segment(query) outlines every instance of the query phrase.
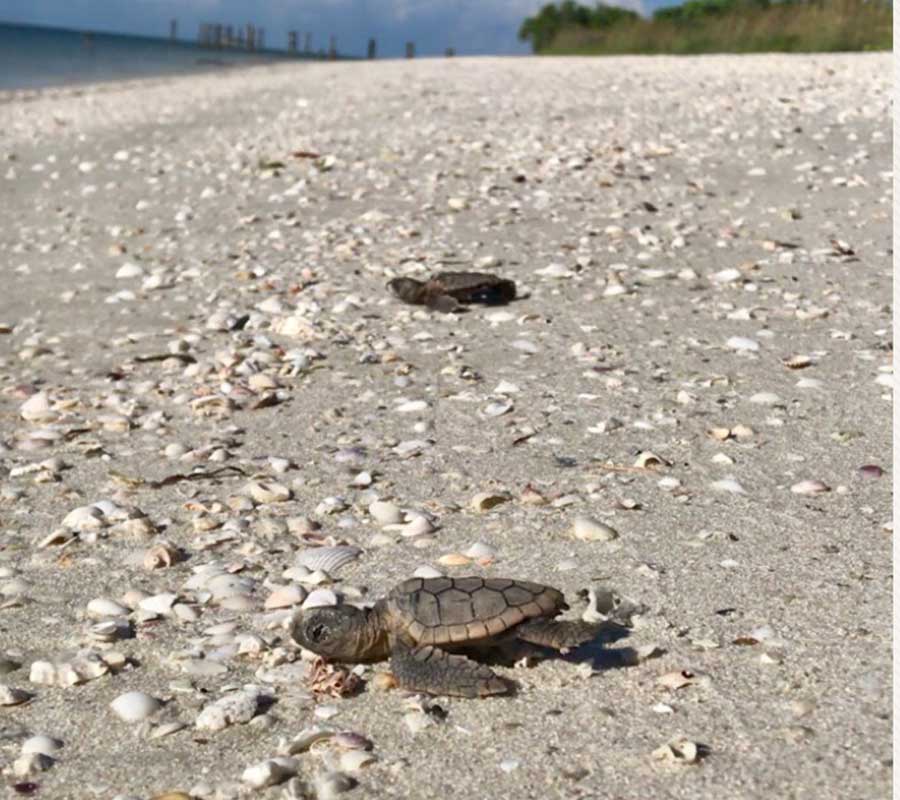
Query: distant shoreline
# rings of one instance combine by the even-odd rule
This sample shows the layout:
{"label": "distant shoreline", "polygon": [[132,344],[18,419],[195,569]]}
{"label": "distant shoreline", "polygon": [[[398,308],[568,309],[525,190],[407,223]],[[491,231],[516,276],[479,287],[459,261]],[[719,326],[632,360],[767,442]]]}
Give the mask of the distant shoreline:
{"label": "distant shoreline", "polygon": [[217,48],[203,46],[193,41],[127,34],[0,22],[0,50],[4,55],[4,70],[0,77],[0,96],[12,93],[28,93],[43,89],[148,78],[213,72],[218,70],[287,63],[307,63],[324,60],[321,53],[292,53],[270,49],[244,50],[235,47]]}

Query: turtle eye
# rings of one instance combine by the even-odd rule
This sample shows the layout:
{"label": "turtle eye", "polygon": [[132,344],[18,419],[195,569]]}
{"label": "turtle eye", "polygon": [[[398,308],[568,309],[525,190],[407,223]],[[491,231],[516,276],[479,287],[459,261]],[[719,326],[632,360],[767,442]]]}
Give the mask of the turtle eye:
{"label": "turtle eye", "polygon": [[312,626],[308,630],[309,637],[312,641],[317,642],[321,640],[324,636],[326,628],[323,624],[317,624]]}

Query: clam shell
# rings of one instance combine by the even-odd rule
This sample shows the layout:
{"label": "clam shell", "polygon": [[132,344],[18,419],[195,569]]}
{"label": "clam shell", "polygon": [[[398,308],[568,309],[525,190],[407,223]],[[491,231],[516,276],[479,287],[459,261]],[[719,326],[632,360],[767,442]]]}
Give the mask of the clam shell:
{"label": "clam shell", "polygon": [[323,547],[309,548],[299,553],[296,559],[297,565],[303,566],[312,571],[320,570],[332,575],[344,566],[359,557],[362,551],[359,547],[347,546],[333,546],[331,547]]}

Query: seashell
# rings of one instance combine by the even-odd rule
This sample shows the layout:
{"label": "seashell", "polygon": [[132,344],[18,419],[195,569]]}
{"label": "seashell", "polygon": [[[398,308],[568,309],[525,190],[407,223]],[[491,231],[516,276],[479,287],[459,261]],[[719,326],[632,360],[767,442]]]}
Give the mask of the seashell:
{"label": "seashell", "polygon": [[354,476],[350,483],[352,486],[363,487],[371,486],[374,481],[374,479],[371,473],[367,471],[363,471]]}
{"label": "seashell", "polygon": [[267,610],[282,608],[287,608],[302,603],[306,596],[306,591],[301,587],[292,584],[291,586],[281,587],[273,591],[266,600],[263,607]]}
{"label": "seashell", "polygon": [[50,756],[54,756],[63,746],[63,741],[44,735],[35,735],[26,739],[23,743],[21,749],[21,754],[36,753],[41,753]]}
{"label": "seashell", "polygon": [[642,451],[636,459],[634,466],[638,468],[646,468],[650,469],[661,466],[669,466],[669,463],[664,459],[650,451]]}
{"label": "seashell", "polygon": [[338,546],[309,548],[299,553],[296,558],[295,563],[312,571],[321,570],[332,576],[344,566],[359,557],[362,552],[361,548],[345,545]]}
{"label": "seashell", "polygon": [[170,593],[163,593],[144,598],[139,602],[138,607],[141,611],[149,612],[163,616],[169,616],[172,612],[172,607],[177,599],[177,595]]}
{"label": "seashell", "polygon": [[463,555],[480,562],[493,561],[496,557],[496,551],[484,543],[480,542],[475,542]]}
{"label": "seashell", "polygon": [[716,481],[711,484],[711,488],[717,491],[722,491],[739,494],[746,494],[746,491],[739,482],[732,478],[728,478]]}
{"label": "seashell", "polygon": [[179,559],[180,553],[177,547],[170,542],[165,540],[161,540],[156,544],[145,552],[143,559],[143,567],[149,570],[171,567]]}
{"label": "seashell", "polygon": [[223,609],[240,612],[255,611],[258,606],[257,602],[252,598],[246,595],[239,594],[235,594],[223,598],[217,602],[218,606]]}
{"label": "seashell", "polygon": [[328,720],[340,713],[338,708],[332,705],[318,705],[314,710],[314,716],[323,720]]}
{"label": "seashell", "polygon": [[333,606],[338,605],[338,597],[334,592],[328,589],[316,589],[309,594],[303,602],[301,608],[306,609],[324,606]]}
{"label": "seashell", "polygon": [[783,404],[783,401],[780,396],[773,392],[758,392],[749,397],[749,402],[759,405],[773,406]]}
{"label": "seashell", "polygon": [[857,471],[862,477],[873,478],[880,478],[884,473],[883,468],[877,465],[871,464],[860,466]]}
{"label": "seashell", "polygon": [[416,400],[412,401],[408,401],[396,406],[394,410],[399,413],[416,413],[424,411],[428,409],[428,402],[421,400]]}
{"label": "seashell", "polygon": [[595,519],[584,516],[577,516],[573,523],[573,533],[576,539],[583,541],[611,541],[618,538],[619,534],[615,529],[608,525]]}
{"label": "seashell", "polygon": [[55,685],[57,675],[56,668],[51,662],[38,660],[32,663],[30,668],[29,679],[31,683],[42,685]]}
{"label": "seashell", "polygon": [[24,690],[12,687],[5,684],[0,684],[0,706],[12,706],[19,705],[28,701],[32,696],[32,694]]}
{"label": "seashell", "polygon": [[12,770],[13,774],[19,777],[24,777],[39,772],[45,771],[51,768],[55,762],[51,756],[41,753],[26,753],[13,761],[12,766]]}
{"label": "seashell", "polygon": [[458,553],[451,553],[442,556],[436,560],[444,566],[463,566],[471,564],[472,559]]}
{"label": "seashell", "polygon": [[148,735],[148,739],[153,740],[168,736],[187,728],[187,724],[180,721],[173,721],[155,726]]}
{"label": "seashell", "polygon": [[301,583],[315,586],[330,583],[332,582],[331,577],[325,572],[321,570],[316,570],[313,572],[308,572],[307,574],[297,577],[296,580]]}
{"label": "seashell", "polygon": [[146,719],[162,707],[162,703],[158,699],[139,691],[132,691],[120,695],[110,703],[110,707],[119,718],[127,722],[138,722]]}
{"label": "seashell", "polygon": [[417,568],[413,573],[414,577],[423,578],[425,579],[443,577],[445,574],[430,566],[425,565]]}
{"label": "seashell", "polygon": [[548,504],[548,499],[540,492],[532,486],[528,484],[523,491],[520,497],[520,501],[523,505],[538,506],[544,506]]}
{"label": "seashell", "polygon": [[416,711],[412,711],[404,714],[403,718],[404,722],[412,734],[415,735],[434,724],[432,717],[427,714]]}
{"label": "seashell", "polygon": [[476,511],[483,512],[487,511],[510,500],[510,495],[503,493],[482,492],[477,494],[471,499],[470,504],[471,508]]}
{"label": "seashell", "polygon": [[791,486],[791,492],[804,495],[812,495],[826,493],[831,491],[830,487],[818,480],[803,480]]}
{"label": "seashell", "polygon": [[665,688],[672,690],[676,690],[693,684],[696,676],[691,671],[684,670],[665,673],[657,678],[657,684]]}
{"label": "seashell", "polygon": [[59,417],[58,413],[52,409],[49,397],[46,392],[38,392],[30,397],[20,406],[19,411],[20,416],[27,421],[32,422],[51,422],[55,420]]}
{"label": "seashell", "polygon": [[351,750],[342,753],[339,759],[339,768],[348,772],[354,772],[359,770],[368,765],[377,761],[376,756],[371,753],[364,750]]}
{"label": "seashell", "polygon": [[416,516],[411,521],[399,528],[400,535],[407,538],[419,536],[433,532],[435,528],[427,517],[421,516]]}
{"label": "seashell", "polygon": [[91,637],[98,641],[107,642],[111,642],[129,635],[131,629],[127,623],[121,623],[117,620],[105,620],[91,626],[90,631]]}
{"label": "seashell", "polygon": [[244,486],[242,492],[253,499],[256,502],[262,504],[288,501],[292,495],[291,490],[287,487],[275,482],[269,481],[251,481]]}
{"label": "seashell", "polygon": [[372,688],[378,691],[387,691],[396,688],[397,684],[396,678],[390,672],[376,672],[370,681]]}
{"label": "seashell", "polygon": [[665,761],[672,764],[693,764],[697,762],[700,752],[697,744],[683,737],[675,737],[667,743],[653,751],[652,755],[655,759]]}
{"label": "seashell", "polygon": [[72,510],[62,521],[62,526],[78,532],[82,532],[101,529],[107,525],[103,512],[95,506],[83,506]]}
{"label": "seashell", "polygon": [[403,523],[403,515],[401,509],[392,503],[384,501],[375,501],[368,506],[369,513],[380,525],[388,525]]}
{"label": "seashell", "polygon": [[241,780],[253,788],[259,789],[280,784],[297,774],[299,764],[296,759],[284,756],[265,760],[246,768],[242,774]]}
{"label": "seashell", "polygon": [[755,340],[745,337],[736,337],[730,337],[726,342],[726,347],[739,352],[757,352],[760,348],[760,344]]}
{"label": "seashell", "polygon": [[244,689],[227,694],[217,700],[206,705],[197,717],[195,724],[199,730],[220,731],[233,724],[243,724],[249,722],[259,711],[262,693],[256,686],[248,685]]}
{"label": "seashell", "polygon": [[510,773],[518,769],[520,765],[520,761],[513,759],[507,759],[499,763],[500,769],[506,773]]}
{"label": "seashell", "polygon": [[347,750],[371,750],[373,746],[372,741],[360,734],[350,731],[343,731],[334,735],[332,741],[335,746]]}
{"label": "seashell", "polygon": [[803,369],[813,364],[813,359],[807,355],[798,355],[800,354],[783,359],[782,363],[790,369]]}
{"label": "seashell", "polygon": [[63,546],[74,540],[74,533],[63,528],[59,528],[37,542],[36,548],[40,549],[44,549],[51,546]]}
{"label": "seashell", "polygon": [[204,586],[212,595],[217,601],[233,595],[246,595],[253,591],[255,587],[254,582],[247,578],[225,573],[221,573],[211,577],[204,582]]}
{"label": "seashell", "polygon": [[155,535],[157,531],[152,522],[147,517],[138,517],[123,521],[110,529],[110,533],[134,541],[142,541]]}
{"label": "seashell", "polygon": [[496,401],[488,404],[482,411],[483,414],[488,417],[499,417],[511,411],[514,406],[512,402],[508,401],[502,402]]}
{"label": "seashell", "polygon": [[313,745],[320,741],[330,739],[335,735],[333,731],[327,730],[319,727],[305,728],[298,734],[286,745],[285,749],[288,755],[294,755],[308,751]]}

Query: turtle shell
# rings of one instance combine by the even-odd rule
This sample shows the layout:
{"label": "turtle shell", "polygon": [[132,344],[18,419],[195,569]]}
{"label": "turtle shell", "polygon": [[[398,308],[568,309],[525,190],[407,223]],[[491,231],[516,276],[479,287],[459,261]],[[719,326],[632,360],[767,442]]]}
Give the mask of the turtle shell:
{"label": "turtle shell", "polygon": [[432,276],[429,282],[461,303],[481,303],[491,305],[507,303],[515,299],[516,295],[516,287],[514,282],[488,273],[470,272],[441,272]]}
{"label": "turtle shell", "polygon": [[555,589],[534,583],[509,579],[470,577],[458,578],[440,577],[424,579],[418,578],[408,580],[395,587],[386,599],[391,618],[401,633],[417,644],[443,645],[475,642],[497,636],[528,619],[539,617],[553,617],[567,608],[562,593]]}

